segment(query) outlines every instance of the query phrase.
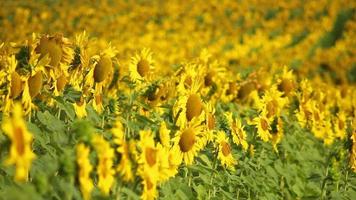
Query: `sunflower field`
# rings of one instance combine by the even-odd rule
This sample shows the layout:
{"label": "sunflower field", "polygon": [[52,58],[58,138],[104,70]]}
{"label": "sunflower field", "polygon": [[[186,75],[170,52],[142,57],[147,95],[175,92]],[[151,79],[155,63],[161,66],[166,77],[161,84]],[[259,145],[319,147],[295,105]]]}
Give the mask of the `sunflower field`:
{"label": "sunflower field", "polygon": [[126,0],[0,0],[0,200],[35,200],[158,199],[214,199],[218,200],[233,199],[356,199],[356,0],[346,0]]}

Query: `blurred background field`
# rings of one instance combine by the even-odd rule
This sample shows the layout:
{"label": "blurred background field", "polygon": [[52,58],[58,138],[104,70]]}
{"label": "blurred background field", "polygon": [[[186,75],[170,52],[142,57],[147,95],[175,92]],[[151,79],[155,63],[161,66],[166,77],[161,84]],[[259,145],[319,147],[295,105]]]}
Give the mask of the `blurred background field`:
{"label": "blurred background field", "polygon": [[[354,199],[356,195],[356,11],[356,0],[322,0],[318,1],[296,0],[271,1],[265,0],[178,1],[82,0],[73,1],[45,0],[1,0],[0,5],[0,99],[2,128],[0,135],[0,199],[246,199]],[[15,119],[21,119],[21,136],[16,135],[20,126]],[[26,165],[27,169],[20,177],[19,168]],[[21,112],[15,113],[15,105],[21,105]],[[21,153],[22,147],[35,155]]]}

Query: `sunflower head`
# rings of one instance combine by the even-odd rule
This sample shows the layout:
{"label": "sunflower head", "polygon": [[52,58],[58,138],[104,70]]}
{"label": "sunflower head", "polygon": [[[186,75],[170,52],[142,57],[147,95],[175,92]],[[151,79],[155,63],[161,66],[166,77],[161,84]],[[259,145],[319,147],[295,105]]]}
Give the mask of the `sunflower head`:
{"label": "sunflower head", "polygon": [[40,39],[38,45],[35,49],[36,53],[40,54],[42,58],[43,57],[47,55],[49,56],[50,60],[49,64],[51,67],[55,67],[59,66],[59,63],[62,62],[68,64],[73,60],[74,51],[70,48],[70,44],[67,38],[65,38],[60,34],[56,34],[51,36],[47,35],[43,35]]}
{"label": "sunflower head", "polygon": [[198,151],[200,151],[205,143],[205,139],[203,137],[203,130],[202,121],[198,118],[194,118],[192,121],[187,124],[187,126],[181,127],[180,131],[178,131],[174,139],[174,145],[175,145],[180,148],[179,149],[180,154],[183,158],[184,162],[187,164],[192,164],[195,156],[197,155]]}
{"label": "sunflower head", "polygon": [[38,71],[36,74],[30,77],[29,77],[28,81],[29,91],[31,98],[33,98],[37,96],[41,91],[43,83],[43,75],[41,71]]}
{"label": "sunflower head", "polygon": [[232,150],[228,139],[223,131],[219,131],[217,134],[215,142],[215,144],[218,148],[218,158],[222,164],[224,166],[228,168],[233,170],[236,163],[236,162],[232,155]]}
{"label": "sunflower head", "polygon": [[289,70],[288,72],[288,68],[285,66],[284,66],[282,75],[279,77],[277,81],[278,85],[278,90],[282,92],[287,96],[290,96],[295,91],[296,87],[295,78],[292,71],[293,70]]}
{"label": "sunflower head", "polygon": [[95,66],[94,71],[94,81],[98,83],[99,83],[105,80],[105,77],[106,79],[111,72],[112,74],[113,69],[113,65],[110,57],[106,55],[103,55]]}
{"label": "sunflower head", "polygon": [[153,64],[154,64],[152,57],[152,53],[150,49],[145,48],[142,50],[133,57],[131,58],[131,62],[129,66],[129,71],[131,80],[135,82],[142,81],[148,81],[150,80],[153,73],[154,68]]}

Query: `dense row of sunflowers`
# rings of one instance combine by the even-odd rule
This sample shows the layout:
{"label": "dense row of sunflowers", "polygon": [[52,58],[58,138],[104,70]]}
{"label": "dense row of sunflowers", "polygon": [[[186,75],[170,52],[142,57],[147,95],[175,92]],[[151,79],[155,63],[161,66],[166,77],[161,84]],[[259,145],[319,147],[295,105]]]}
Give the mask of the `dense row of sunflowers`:
{"label": "dense row of sunflowers", "polygon": [[[272,146],[275,154],[279,152],[279,145],[288,131],[284,125],[296,120],[305,131],[309,131],[327,146],[331,146],[337,141],[345,141],[351,144],[345,152],[351,169],[356,172],[356,92],[354,76],[355,70],[355,2],[351,1],[282,1],[273,5],[267,2],[252,1],[244,2],[216,1],[200,3],[156,2],[131,3],[106,1],[86,4],[66,1],[59,3],[6,3],[1,9],[1,38],[4,42],[0,44],[0,103],[2,115],[2,130],[11,144],[4,160],[5,168],[15,166],[14,179],[18,182],[31,182],[31,163],[44,153],[40,151],[33,151],[33,142],[37,139],[28,127],[28,123],[38,123],[39,114],[49,110],[64,122],[75,121],[78,127],[65,130],[74,136],[76,161],[72,161],[76,166],[72,173],[84,199],[91,199],[93,188],[98,188],[103,196],[110,196],[118,185],[139,181],[142,189],[141,199],[155,199],[159,195],[158,188],[168,180],[176,176],[180,169],[194,164],[196,158],[208,151],[214,155],[210,160],[218,160],[221,167],[232,173],[239,167],[239,161],[231,152],[242,151],[248,157],[254,157],[256,143],[261,141]],[[89,127],[85,122],[90,113],[94,111],[101,121]],[[43,34],[54,29],[65,34]]]}

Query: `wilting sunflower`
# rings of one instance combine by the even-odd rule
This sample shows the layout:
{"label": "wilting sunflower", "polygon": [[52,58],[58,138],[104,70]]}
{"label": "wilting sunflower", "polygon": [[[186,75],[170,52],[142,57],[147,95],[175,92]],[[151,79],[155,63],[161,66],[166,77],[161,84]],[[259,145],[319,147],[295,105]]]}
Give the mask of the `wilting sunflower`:
{"label": "wilting sunflower", "polygon": [[141,51],[131,58],[131,61],[129,67],[129,75],[132,81],[137,82],[141,81],[142,82],[149,81],[152,77],[152,76],[154,69],[154,63],[151,50],[147,48],[145,48],[141,50]]}
{"label": "wilting sunflower", "polygon": [[89,158],[90,148],[85,146],[83,143],[77,145],[77,162],[79,169],[78,175],[79,177],[80,190],[81,190],[83,197],[84,200],[89,200],[91,196],[91,191],[92,191],[94,187],[92,179],[90,178],[90,174],[93,168],[90,162]]}
{"label": "wilting sunflower", "polygon": [[234,164],[235,166],[237,162],[236,161],[233,157],[231,151],[231,147],[228,139],[223,131],[218,131],[215,141],[215,145],[217,146],[218,150],[218,158],[223,166],[228,168],[232,170],[234,170]]}
{"label": "wilting sunflower", "polygon": [[116,55],[118,51],[111,44],[107,44],[105,48],[100,55],[93,56],[92,58],[96,60],[94,63],[94,67],[93,78],[96,84],[101,83],[105,84],[103,85],[108,85],[111,81],[114,70],[113,65],[113,60]]}
{"label": "wilting sunflower", "polygon": [[2,124],[2,128],[5,134],[9,137],[11,141],[10,156],[6,161],[6,165],[10,165],[14,164],[16,166],[15,179],[17,181],[28,181],[28,172],[30,168],[33,159],[36,157],[31,148],[31,144],[33,139],[32,134],[28,131],[24,120],[23,119],[22,108],[20,104],[14,104],[13,112],[11,117],[5,116]]}
{"label": "wilting sunflower", "polygon": [[104,195],[108,195],[112,186],[114,182],[115,169],[114,171],[113,166],[114,151],[110,146],[109,142],[105,140],[102,136],[97,134],[93,138],[93,144],[98,154],[99,159],[99,163],[97,167],[97,171],[99,179],[98,182],[98,186]]}
{"label": "wilting sunflower", "polygon": [[31,70],[21,75],[24,80],[25,80],[23,93],[22,96],[22,102],[24,110],[26,115],[30,113],[33,108],[35,108],[35,106],[32,102],[33,99],[40,95],[45,82],[46,76],[46,70],[45,66],[49,63],[49,60],[47,55],[43,57],[33,51],[30,58],[29,62],[29,66],[33,66],[33,68],[29,69]]}
{"label": "wilting sunflower", "polygon": [[2,70],[2,74],[1,81],[5,84],[7,85],[7,90],[1,91],[3,100],[3,105],[2,109],[3,113],[8,114],[12,108],[14,100],[15,99],[21,94],[24,88],[24,82],[21,78],[21,77],[16,71],[17,62],[15,56],[10,56],[12,57],[8,57],[4,60],[5,64],[5,70]]}
{"label": "wilting sunflower", "polygon": [[53,68],[56,68],[60,63],[69,64],[70,64],[73,59],[74,55],[73,49],[71,48],[71,44],[68,39],[64,37],[60,34],[57,34],[53,35],[43,35],[39,40],[38,46],[36,47],[35,51],[43,57],[47,55],[49,56],[50,60],[49,66]]}
{"label": "wilting sunflower", "polygon": [[187,126],[181,126],[174,139],[174,145],[178,145],[179,147],[179,152],[178,156],[182,156],[183,159],[186,165],[189,165],[193,163],[195,157],[198,153],[203,147],[203,128],[204,128],[201,124],[202,121],[197,118],[194,118],[193,120],[188,123],[187,122]]}
{"label": "wilting sunflower", "polygon": [[174,106],[173,111],[173,113],[176,119],[177,119],[176,124],[181,127],[185,125],[186,123],[191,121],[195,118],[200,118],[199,120],[203,119],[204,117],[204,103],[199,92],[199,89],[201,85],[201,79],[194,79],[190,88],[188,89],[182,89],[182,91],[179,91],[180,95]]}
{"label": "wilting sunflower", "polygon": [[241,145],[243,149],[243,150],[247,151],[248,148],[247,137],[246,131],[244,130],[244,126],[242,125],[241,120],[233,119],[232,113],[230,112],[226,114],[227,119],[231,129],[232,139],[233,137],[233,142],[237,145]]}

